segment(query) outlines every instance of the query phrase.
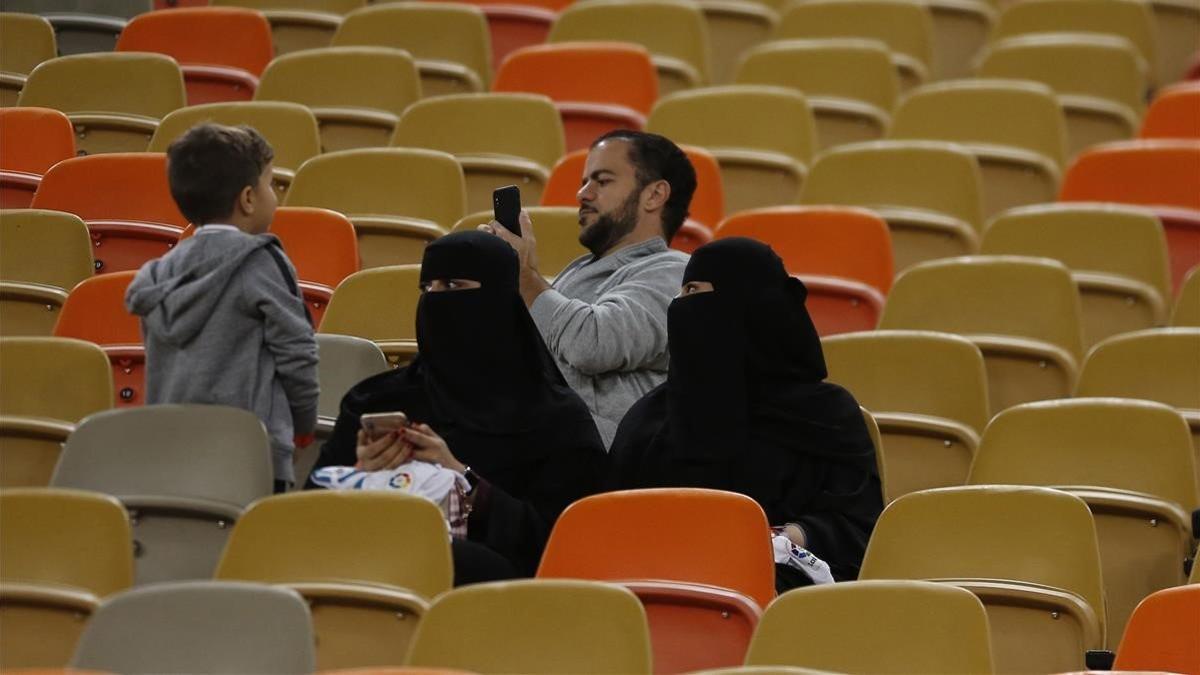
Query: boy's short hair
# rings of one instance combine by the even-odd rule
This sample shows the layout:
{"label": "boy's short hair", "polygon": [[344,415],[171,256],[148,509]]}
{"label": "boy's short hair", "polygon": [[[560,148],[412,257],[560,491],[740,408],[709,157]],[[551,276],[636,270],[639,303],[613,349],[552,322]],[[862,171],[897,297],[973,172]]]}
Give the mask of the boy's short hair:
{"label": "boy's short hair", "polygon": [[592,149],[605,140],[615,139],[629,142],[629,158],[635,167],[639,189],[657,180],[665,180],[670,186],[670,194],[662,210],[661,220],[665,238],[669,243],[689,215],[689,207],[697,185],[696,173],[685,152],[669,139],[658,134],[621,129],[603,134],[592,143]]}
{"label": "boy's short hair", "polygon": [[273,159],[273,150],[267,141],[252,127],[243,125],[234,127],[204,122],[193,127],[171,143],[167,150],[169,187],[173,198],[184,216],[192,223],[198,226],[223,220],[232,215],[238,196],[245,187],[257,185],[263,172]]}

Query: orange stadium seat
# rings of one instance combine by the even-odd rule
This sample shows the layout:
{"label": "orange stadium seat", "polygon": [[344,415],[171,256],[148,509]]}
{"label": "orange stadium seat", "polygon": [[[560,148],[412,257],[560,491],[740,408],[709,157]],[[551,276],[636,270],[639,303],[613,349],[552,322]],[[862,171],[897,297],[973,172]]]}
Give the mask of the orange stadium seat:
{"label": "orange stadium seat", "polygon": [[1194,638],[1200,631],[1200,584],[1192,583],[1185,586],[1164,589],[1153,594],[1141,602],[1135,610],[1118,649],[1114,669],[1124,671],[1200,672],[1200,641]]}
{"label": "orange stadium seat", "polygon": [[886,221],[872,212],[855,207],[813,206],[809,207],[779,207],[740,212],[726,219],[717,229],[716,239],[738,236],[750,237],[769,244],[783,259],[788,272],[804,281],[808,291],[806,306],[821,336],[874,329],[882,312],[886,293],[891,288],[893,273],[891,238]]}
{"label": "orange stadium seat", "polygon": [[1151,104],[1146,114],[1139,134],[1141,138],[1183,138],[1200,140],[1200,82],[1181,82],[1160,90]]}
{"label": "orange stadium seat", "polygon": [[563,118],[567,152],[588,147],[597,136],[616,128],[643,129],[648,115],[658,95],[658,78],[650,54],[645,48],[625,43],[586,42],[531,46],[519,49],[508,56],[500,66],[493,84],[493,91],[520,91],[544,94],[554,100]]}
{"label": "orange stadium seat", "polygon": [[1060,201],[1105,201],[1148,206],[1153,207],[1163,224],[1167,240],[1173,289],[1178,293],[1187,271],[1200,263],[1200,187],[1200,140],[1139,140],[1100,145],[1081,154],[1066,172],[1060,194]]}
{"label": "orange stadium seat", "polygon": [[182,71],[189,105],[217,102],[251,100],[258,85],[258,78],[274,55],[270,26],[263,14],[249,9],[197,7],[171,12],[150,12],[133,18],[118,38],[116,51],[151,52],[165,54],[179,62]]}
{"label": "orange stadium seat", "polygon": [[[682,488],[622,491],[588,497],[566,508],[553,528],[537,574],[538,578],[577,578],[620,582],[635,592],[646,608],[657,673],[670,673],[741,664],[762,609],[774,598],[774,570],[767,519],[761,508],[746,496],[720,491]],[[710,555],[716,547],[723,555]]]}
{"label": "orange stadium seat", "polygon": [[34,208],[73,212],[87,222],[93,241],[97,272],[102,273],[138,269],[144,262],[162,255],[174,245],[187,222],[171,197],[166,176],[166,155],[161,153],[117,153],[73,158],[56,164],[44,177],[30,205]]}
{"label": "orange stadium seat", "polygon": [[28,208],[42,177],[55,163],[75,156],[74,132],[69,119],[62,112],[46,108],[0,108],[0,137],[4,138],[0,146],[0,208]]}
{"label": "orange stadium seat", "polygon": [[145,355],[139,319],[125,310],[124,295],[136,272],[127,271],[96,276],[83,281],[72,290],[63,306],[54,330],[54,336],[80,339],[99,344],[108,356],[113,369],[113,380],[116,392],[114,400],[117,406],[129,406],[142,405],[144,401]]}

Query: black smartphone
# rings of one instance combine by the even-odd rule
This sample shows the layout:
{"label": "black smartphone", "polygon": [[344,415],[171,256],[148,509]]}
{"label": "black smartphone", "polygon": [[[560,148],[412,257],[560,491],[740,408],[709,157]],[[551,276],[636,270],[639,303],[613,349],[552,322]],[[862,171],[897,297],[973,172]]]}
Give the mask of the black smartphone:
{"label": "black smartphone", "polygon": [[494,190],[493,195],[494,217],[497,222],[519,237],[521,233],[519,218],[521,208],[519,188],[513,184]]}

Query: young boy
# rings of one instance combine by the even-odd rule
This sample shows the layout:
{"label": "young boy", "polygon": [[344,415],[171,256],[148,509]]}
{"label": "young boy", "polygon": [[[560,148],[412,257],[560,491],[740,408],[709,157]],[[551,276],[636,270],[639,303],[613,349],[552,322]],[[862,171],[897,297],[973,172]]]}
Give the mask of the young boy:
{"label": "young boy", "polygon": [[271,186],[273,149],[253,128],[198,124],[168,147],[168,177],[171,193],[183,215],[198,228],[195,236],[181,243],[164,256],[141,267],[124,298],[129,311],[140,316],[146,351],[147,403],[193,403],[227,405],[254,412],[265,425],[271,440],[276,492],[284,490],[295,480],[292,463],[295,444],[307,445],[315,428],[318,391],[316,342],[292,267],[275,236],[267,234],[278,202]]}

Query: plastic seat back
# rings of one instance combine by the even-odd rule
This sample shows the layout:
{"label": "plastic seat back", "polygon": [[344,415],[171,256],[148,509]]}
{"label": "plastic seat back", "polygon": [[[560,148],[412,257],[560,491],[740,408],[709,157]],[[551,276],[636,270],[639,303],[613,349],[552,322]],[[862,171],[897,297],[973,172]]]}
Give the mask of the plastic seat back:
{"label": "plastic seat back", "polygon": [[335,288],[347,277],[359,270],[358,244],[353,224],[343,214],[325,209],[302,207],[280,207],[276,212],[269,231],[280,239],[284,249],[297,271],[301,289],[314,324],[318,326]]}
{"label": "plastic seat back", "polygon": [[1193,581],[1190,585],[1161,590],[1149,596],[1139,604],[1132,617],[1118,649],[1114,668],[1127,671],[1144,670],[1186,672],[1200,670],[1200,643],[1191,638],[1200,628],[1200,585]]}
{"label": "plastic seat back", "polygon": [[[5,11],[0,14],[0,61],[3,62],[3,72],[27,75],[40,63],[54,58],[58,55],[54,31],[49,21],[42,17],[24,13]],[[15,95],[12,101],[5,100],[6,106],[15,102]],[[8,91],[8,83],[3,88]]]}
{"label": "plastic seat back", "polygon": [[81,339],[101,345],[109,357],[112,367],[116,404],[123,406],[141,406],[145,398],[145,356],[139,318],[125,310],[124,295],[136,272],[128,271],[96,276],[85,280],[71,290],[55,324],[53,336]]}
{"label": "plastic seat back", "polygon": [[387,370],[387,362],[379,347],[369,340],[345,335],[320,334],[316,336],[320,358],[318,372],[321,389],[318,411],[321,417],[330,419],[338,417],[342,397],[355,385],[364,379]]}
{"label": "plastic seat back", "polygon": [[434,602],[418,628],[408,659],[409,666],[433,666],[476,670],[481,672],[562,673],[614,673],[647,674],[651,672],[650,648],[645,615],[635,596],[626,589],[592,582],[559,580],[527,580],[473,585],[451,591]]}
{"label": "plastic seat back", "polygon": [[[307,672],[314,670],[313,633],[308,609],[301,597],[291,590],[246,583],[205,581],[171,583],[125,592],[104,602],[86,626],[71,666],[120,672],[220,672],[227,669],[280,674]],[[219,649],[213,649],[214,644],[224,645]]]}
{"label": "plastic seat back", "polygon": [[1200,140],[1200,83],[1190,82],[1182,82],[1159,90],[1146,113],[1139,135],[1140,138],[1187,139]]}
{"label": "plastic seat back", "polygon": [[914,579],[939,580],[974,591],[988,610],[996,672],[1077,670],[1083,667],[1084,649],[1099,649],[1104,640],[1105,608],[1096,528],[1086,504],[1076,496],[1042,487],[975,486],[929,490],[906,495],[891,503],[880,516],[865,554],[860,579]]}
{"label": "plastic seat back", "polygon": [[[992,672],[991,644],[986,613],[980,601],[967,590],[926,581],[863,581],[795,589],[778,598],[765,613],[747,656],[747,664],[761,666],[797,665],[840,672],[888,672],[897,667],[897,656],[903,654],[903,668],[912,672],[954,674]],[[796,631],[798,625],[809,626],[805,631]],[[811,622],[811,617],[823,617],[823,621]]]}
{"label": "plastic seat back", "polygon": [[1092,349],[1084,364],[1076,391],[1076,396],[1113,396],[1152,400],[1183,409],[1200,410],[1200,328],[1170,328],[1140,331],[1109,338]]}
{"label": "plastic seat back", "polygon": [[328,47],[338,27],[346,15],[367,5],[367,0],[210,0],[213,6],[241,6],[262,11],[271,23],[273,41],[276,55],[285,55],[300,51],[318,49]]}
{"label": "plastic seat back", "polygon": [[45,108],[0,108],[0,134],[5,139],[0,148],[0,209],[28,208],[42,176],[56,163],[75,156],[74,130],[68,118],[62,112]]}
{"label": "plastic seat back", "polygon": [[1177,294],[1171,316],[1170,325],[1177,327],[1200,327],[1200,267],[1191,270],[1177,288]]}
{"label": "plastic seat back", "polygon": [[58,211],[22,209],[0,211],[0,278],[9,281],[21,281],[51,286],[66,291],[93,275],[92,244],[85,224],[75,215]]}
{"label": "plastic seat back", "polygon": [[332,333],[366,338],[378,343],[393,364],[406,360],[416,353],[416,310],[420,295],[420,265],[402,265],[363,270],[348,277],[336,290],[319,328],[321,333]]}

